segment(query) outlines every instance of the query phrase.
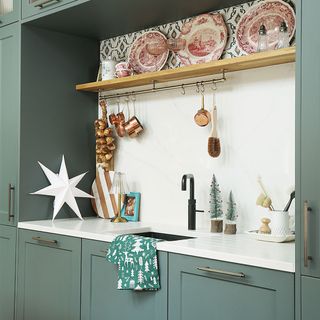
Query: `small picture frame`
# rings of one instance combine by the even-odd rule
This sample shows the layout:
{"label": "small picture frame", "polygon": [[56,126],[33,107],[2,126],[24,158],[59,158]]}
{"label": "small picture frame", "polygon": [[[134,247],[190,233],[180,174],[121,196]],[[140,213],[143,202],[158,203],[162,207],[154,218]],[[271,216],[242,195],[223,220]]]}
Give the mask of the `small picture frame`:
{"label": "small picture frame", "polygon": [[130,192],[130,193],[126,195],[123,206],[121,210],[121,216],[129,221],[134,221],[134,222],[138,221],[139,218],[140,204],[141,193],[135,192]]}

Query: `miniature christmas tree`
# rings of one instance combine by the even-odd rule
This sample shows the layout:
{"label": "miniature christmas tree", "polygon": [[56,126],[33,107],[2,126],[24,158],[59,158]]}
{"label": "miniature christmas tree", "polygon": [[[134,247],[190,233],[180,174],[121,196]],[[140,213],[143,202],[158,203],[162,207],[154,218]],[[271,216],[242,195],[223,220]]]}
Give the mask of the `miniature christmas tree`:
{"label": "miniature christmas tree", "polygon": [[235,221],[237,217],[236,202],[235,204],[234,199],[232,191],[230,191],[229,196],[228,206],[226,215],[226,219],[229,221]]}
{"label": "miniature christmas tree", "polygon": [[211,219],[216,219],[222,216],[223,215],[222,206],[221,192],[215,176],[214,174],[213,174],[211,186],[210,197],[210,202],[209,200],[210,206],[210,207],[209,211]]}

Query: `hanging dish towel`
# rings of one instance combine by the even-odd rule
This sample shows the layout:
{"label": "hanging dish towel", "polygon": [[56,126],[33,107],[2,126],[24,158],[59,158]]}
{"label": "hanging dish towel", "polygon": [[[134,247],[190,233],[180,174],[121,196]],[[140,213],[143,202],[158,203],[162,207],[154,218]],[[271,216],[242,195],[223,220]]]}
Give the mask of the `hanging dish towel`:
{"label": "hanging dish towel", "polygon": [[130,235],[118,235],[112,242],[110,246],[106,257],[107,261],[118,265],[118,289],[147,290],[156,290],[160,289],[160,284],[158,268],[158,261],[157,257],[156,244],[159,240],[140,236]]}

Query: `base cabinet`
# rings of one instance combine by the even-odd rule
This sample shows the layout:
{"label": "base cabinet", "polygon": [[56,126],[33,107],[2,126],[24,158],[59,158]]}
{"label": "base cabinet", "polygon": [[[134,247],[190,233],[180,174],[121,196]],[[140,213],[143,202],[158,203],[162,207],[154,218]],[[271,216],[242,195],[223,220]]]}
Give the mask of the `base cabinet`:
{"label": "base cabinet", "polygon": [[153,291],[140,292],[129,290],[117,290],[117,270],[116,266],[106,261],[106,251],[109,245],[103,242],[87,240],[83,240],[82,273],[81,320],[120,320],[138,319],[143,320],[151,319],[156,320],[167,320],[167,254],[159,252],[159,259],[161,286],[159,291]]}
{"label": "base cabinet", "polygon": [[314,320],[319,318],[319,313],[320,307],[319,309],[320,286],[320,279],[311,277],[301,276],[301,304],[302,320]]}
{"label": "base cabinet", "polygon": [[17,307],[17,320],[55,320],[59,319],[64,320],[80,320],[80,303],[81,239],[33,231],[19,230],[19,237],[18,279]]}
{"label": "base cabinet", "polygon": [[236,319],[261,320],[294,320],[294,274],[282,272],[217,261],[174,254],[169,254],[169,320],[232,320]]}
{"label": "base cabinet", "polygon": [[16,228],[8,226],[0,226],[0,319],[7,320],[13,320],[14,318],[15,289],[15,277],[16,235]]}

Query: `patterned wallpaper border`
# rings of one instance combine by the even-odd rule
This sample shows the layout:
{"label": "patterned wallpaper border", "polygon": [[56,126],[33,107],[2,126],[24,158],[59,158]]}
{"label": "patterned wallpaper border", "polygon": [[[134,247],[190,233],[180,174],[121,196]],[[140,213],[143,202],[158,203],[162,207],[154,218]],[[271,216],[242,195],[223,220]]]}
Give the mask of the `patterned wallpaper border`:
{"label": "patterned wallpaper border", "polygon": [[[132,33],[104,40],[100,44],[100,58],[101,60],[110,55],[115,61],[126,61],[128,53],[130,47],[137,37],[147,31],[154,30],[160,31],[168,38],[175,38],[179,35],[182,26],[185,22],[189,21],[193,18],[191,17],[185,19],[158,26]],[[235,36],[236,27],[241,17],[254,5],[265,0],[257,0],[237,6],[214,11],[223,15],[228,29],[228,42],[222,55],[222,59],[235,57],[243,55],[237,46]],[[170,52],[169,56],[164,69],[180,67],[180,62],[174,53]],[[282,0],[290,4],[295,10],[295,0]],[[291,41],[294,43],[294,39]]]}

